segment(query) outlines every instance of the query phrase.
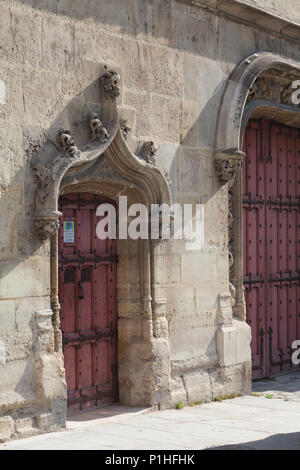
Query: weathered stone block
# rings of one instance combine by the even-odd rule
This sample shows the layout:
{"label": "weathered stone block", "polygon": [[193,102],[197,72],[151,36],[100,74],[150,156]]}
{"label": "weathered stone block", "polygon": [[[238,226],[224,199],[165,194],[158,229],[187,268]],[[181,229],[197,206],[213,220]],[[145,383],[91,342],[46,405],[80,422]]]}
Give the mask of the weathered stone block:
{"label": "weathered stone block", "polygon": [[0,366],[1,381],[0,382],[0,407],[9,404],[9,397],[6,395],[13,392],[19,395],[18,398],[14,396],[14,401],[27,402],[35,400],[34,373],[34,362],[32,359],[28,360],[20,360],[8,361],[4,364]]}
{"label": "weathered stone block", "polygon": [[24,10],[21,13],[18,7],[5,5],[3,1],[1,4],[0,16],[1,20],[0,35],[0,41],[2,57],[12,62],[16,62],[24,64],[29,64],[37,68],[40,64],[41,54],[41,18],[39,14],[32,11],[29,13]]}
{"label": "weathered stone block", "polygon": [[22,200],[23,196],[22,188],[8,188],[7,191],[3,191],[0,204],[0,228],[1,232],[0,251],[0,259],[8,259],[16,257],[17,249],[17,226],[18,218],[22,212],[23,208]]}
{"label": "weathered stone block", "polygon": [[[14,332],[16,324],[15,319],[15,301],[13,300],[4,300],[0,301],[0,336],[3,336],[8,335]],[[0,362],[1,364],[1,359]]]}
{"label": "weathered stone block", "polygon": [[193,403],[200,400],[203,402],[209,401],[212,399],[212,395],[210,377],[209,373],[205,371],[196,371],[194,372],[190,372],[183,375],[183,379],[185,386],[187,394],[187,399],[188,403]]}
{"label": "weathered stone block", "polygon": [[179,138],[179,102],[171,98],[154,95],[152,95],[151,100],[151,108],[150,121],[151,125],[150,129],[151,135],[154,139],[156,138],[160,140],[171,142],[178,142]]}
{"label": "weathered stone block", "polygon": [[251,339],[251,327],[245,322],[237,319],[233,319],[233,325],[236,330],[237,342],[237,363],[251,363],[251,345],[250,347]]}
{"label": "weathered stone block", "polygon": [[[183,75],[183,60],[181,54],[169,48],[150,46],[141,43],[133,44],[127,44],[130,48],[131,53],[128,58],[124,63],[125,67],[123,70],[124,76],[124,82],[128,88],[142,90],[180,98],[182,97],[183,89],[182,79]],[[146,72],[151,70],[151,73]],[[133,46],[135,50],[132,51]]]}
{"label": "weathered stone block", "polygon": [[235,365],[223,368],[216,370],[211,373],[212,391],[213,398],[220,396],[224,396],[234,394],[243,394],[251,392],[251,363],[245,363],[241,365]]}
{"label": "weathered stone block", "polygon": [[[38,70],[27,68],[23,71],[24,95],[25,119],[27,124],[32,124],[36,126],[40,126],[45,129],[49,128],[62,109],[62,84],[61,75],[56,72]],[[38,93],[35,91],[37,90],[41,91]]]}
{"label": "weathered stone block", "polygon": [[139,36],[149,41],[155,42],[173,47],[176,45],[176,29],[175,27],[173,10],[174,6],[171,0],[156,0],[158,1],[148,3],[146,9],[142,2],[135,2],[135,15],[136,29]]}
{"label": "weathered stone block", "polygon": [[[194,289],[192,286],[188,286],[175,284],[174,285],[166,287],[166,294],[168,302],[167,307],[169,315],[173,314],[184,313],[190,313],[195,312],[195,308]],[[176,289],[176,297],[174,297],[174,289]]]}
{"label": "weathered stone block", "polygon": [[41,64],[42,53],[41,46],[41,17],[39,13],[33,11],[27,12],[18,10],[12,7],[11,10],[11,14],[10,33],[12,41],[12,48],[10,52],[10,59],[19,61],[24,64],[28,64],[33,67],[38,68]]}
{"label": "weathered stone block", "polygon": [[9,298],[35,296],[45,296],[49,295],[50,287],[50,264],[47,258],[34,256],[29,259],[19,262],[0,262],[0,296],[4,298],[9,297]]}
{"label": "weathered stone block", "polygon": [[38,430],[36,424],[36,419],[32,417],[21,417],[23,418],[19,418],[15,419],[15,425],[17,434],[19,438],[25,438],[33,435],[38,433]]}
{"label": "weathered stone block", "polygon": [[218,277],[216,266],[216,253],[195,253],[191,251],[190,253],[182,254],[181,259],[181,278],[183,283],[187,284],[196,285],[202,282],[213,282],[217,281]]}
{"label": "weathered stone block", "polygon": [[9,416],[4,416],[6,417],[0,417],[0,442],[4,442],[9,439],[11,439],[15,432],[13,419]]}
{"label": "weathered stone block", "polygon": [[35,372],[38,379],[38,383],[40,395],[44,399],[66,399],[66,384],[60,362],[54,354],[50,355],[42,353],[39,358],[37,358],[36,366],[36,370]]}
{"label": "weathered stone block", "polygon": [[194,101],[183,101],[181,104],[180,127],[180,141],[183,145],[193,147],[199,147],[199,103]]}
{"label": "weathered stone block", "polygon": [[49,17],[44,17],[42,24],[42,54],[43,52],[42,65],[44,68],[56,71],[64,70],[69,71],[74,70],[74,41],[73,43],[74,34],[72,24],[69,22],[62,19],[58,22],[55,18]]}
{"label": "weathered stone block", "polygon": [[[185,370],[211,366],[217,363],[215,333],[214,320],[209,321],[204,315],[202,321],[200,315],[184,315],[170,318],[169,325],[170,346],[172,366],[172,370],[177,373],[186,371]],[[188,335],[185,333],[189,331]]]}
{"label": "weathered stone block", "polygon": [[211,194],[212,190],[212,182],[210,177],[208,177],[208,160],[206,156],[201,156],[201,155],[198,149],[192,149],[185,147],[181,147],[178,156],[178,165],[180,178],[179,185],[180,191],[187,193],[199,193],[201,188],[201,194]]}
{"label": "weathered stone block", "polygon": [[221,326],[217,329],[216,336],[217,348],[219,360],[220,364],[222,367],[235,365],[237,360],[237,334],[236,329],[232,326]]}
{"label": "weathered stone block", "polygon": [[181,402],[185,404],[187,403],[187,396],[183,380],[184,379],[180,376],[173,376],[171,382],[171,388],[172,406],[176,406],[177,403]]}
{"label": "weathered stone block", "polygon": [[[136,119],[135,126],[133,129],[133,133],[140,138],[145,138],[149,137],[151,133],[150,128],[150,98],[149,94],[138,94],[140,93],[126,91],[124,94],[124,104],[128,105],[134,108],[139,119]],[[132,124],[128,122],[129,126]]]}

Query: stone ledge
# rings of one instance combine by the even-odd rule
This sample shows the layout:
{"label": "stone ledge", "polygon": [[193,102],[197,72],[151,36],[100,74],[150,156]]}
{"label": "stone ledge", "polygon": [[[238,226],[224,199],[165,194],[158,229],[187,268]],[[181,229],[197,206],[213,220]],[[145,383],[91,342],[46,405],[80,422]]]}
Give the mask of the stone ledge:
{"label": "stone ledge", "polygon": [[244,0],[177,0],[178,2],[197,7],[208,9],[213,12],[232,20],[247,24],[247,25],[266,30],[270,33],[276,34],[283,38],[295,41],[300,43],[299,34],[300,22],[288,17],[274,11],[267,10],[262,7],[252,4]]}

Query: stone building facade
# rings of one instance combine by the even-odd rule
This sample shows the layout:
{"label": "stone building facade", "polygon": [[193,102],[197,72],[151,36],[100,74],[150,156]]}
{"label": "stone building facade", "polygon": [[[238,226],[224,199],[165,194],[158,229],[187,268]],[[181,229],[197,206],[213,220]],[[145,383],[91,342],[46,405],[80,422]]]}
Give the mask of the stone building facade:
{"label": "stone building facade", "polygon": [[241,166],[244,157],[242,142],[245,125],[250,117],[273,119],[300,128],[300,108],[289,100],[290,84],[300,76],[300,11],[297,0],[121,0],[78,2],[63,0],[1,0],[0,5],[0,212],[0,440],[54,430],[64,427],[67,413],[67,396],[60,316],[58,229],[60,214],[59,197],[74,193],[95,194],[117,202],[119,194],[126,195],[129,203],[160,204],[204,204],[204,247],[198,251],[186,251],[184,240],[117,240],[117,388],[120,405],[171,407],[179,402],[190,403],[211,400],[220,395],[247,393],[251,390],[251,331],[246,321],[242,268]]}

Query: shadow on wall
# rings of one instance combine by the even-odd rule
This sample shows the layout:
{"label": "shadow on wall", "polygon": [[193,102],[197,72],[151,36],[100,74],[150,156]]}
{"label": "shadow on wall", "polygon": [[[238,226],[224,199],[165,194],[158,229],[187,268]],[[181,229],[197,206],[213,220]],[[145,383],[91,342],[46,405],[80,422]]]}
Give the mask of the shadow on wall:
{"label": "shadow on wall", "polygon": [[[75,142],[78,147],[85,144],[89,129],[89,119],[92,113],[96,113],[101,116],[99,85],[99,79],[96,79],[80,93],[73,97],[62,111],[56,117],[51,126],[47,129],[32,126],[24,129],[24,155],[25,165],[16,172],[8,184],[1,184],[0,211],[3,220],[2,225],[3,233],[0,244],[0,278],[2,279],[21,262],[33,256],[39,256],[49,259],[49,242],[42,243],[35,233],[33,216],[35,208],[35,198],[38,182],[32,170],[30,163],[37,155],[41,155],[41,161],[47,161],[49,154],[54,156],[58,155],[54,144],[61,129],[70,129],[75,138]],[[187,203],[191,201],[206,204],[220,188],[215,175],[212,151],[208,143],[214,139],[217,116],[217,112],[226,83],[224,79],[211,93],[210,97],[191,125],[182,135],[181,141],[177,146],[173,145],[176,149],[173,155],[168,154],[163,143],[157,155],[157,164],[165,174],[165,164],[169,157],[167,165],[170,179],[173,183],[172,188],[173,202]],[[137,154],[141,146],[141,141],[129,138],[128,142],[133,152]],[[98,64],[98,78],[103,71],[103,64]],[[24,198],[24,205],[21,188],[25,179]],[[0,297],[7,298],[5,293],[0,287]],[[204,150],[200,148],[203,144]]]}
{"label": "shadow on wall", "polygon": [[[41,155],[41,162],[45,161],[49,155],[57,156],[59,152],[55,147],[55,142],[58,146],[57,135],[63,129],[70,129],[75,137],[76,145],[80,146],[84,143],[89,132],[89,119],[92,113],[100,114],[100,103],[99,82],[98,78],[80,93],[74,97],[56,118],[49,129],[43,129],[39,127],[27,127],[24,131],[24,155],[25,165],[16,172],[8,184],[1,184],[0,211],[2,222],[2,235],[0,243],[0,278],[2,279],[21,262],[33,256],[39,256],[49,259],[49,242],[42,243],[35,232],[33,216],[35,209],[35,199],[38,181],[32,170],[30,163],[37,155]],[[0,288],[0,294],[1,298],[7,298],[6,292]],[[39,281],[39,273],[33,273],[32,282],[36,277]],[[24,181],[24,203],[21,188]],[[14,286],[3,284],[9,290]],[[99,70],[103,70],[103,65],[99,64]],[[24,272],[24,278],[28,273]]]}
{"label": "shadow on wall", "polygon": [[[79,148],[85,144],[89,129],[89,119],[92,113],[98,113],[101,117],[99,85],[99,78],[103,71],[103,64],[97,64],[98,69],[97,78],[71,99],[61,112],[57,115],[48,130],[37,126],[24,128],[24,157],[25,165],[16,172],[8,184],[3,184],[1,188],[0,209],[2,216],[3,235],[0,244],[0,295],[2,299],[24,297],[34,297],[50,295],[49,264],[50,249],[48,241],[42,243],[35,232],[33,215],[35,208],[35,198],[38,182],[32,170],[30,163],[39,153],[42,157],[42,161],[46,161],[49,154],[57,156],[57,150],[52,142],[45,139],[45,134],[55,143],[59,130],[70,129]],[[204,107],[196,114],[195,121],[188,126],[175,152],[171,165],[170,178],[174,180],[173,193],[174,201],[184,203],[192,202],[210,203],[219,189],[213,166],[212,149],[207,146],[214,134],[218,108],[226,82],[225,80],[212,91],[211,96]],[[29,359],[25,371],[15,387],[15,391],[21,395],[25,400],[30,401],[32,388],[30,382],[33,372],[34,364]],[[28,332],[29,342],[34,343],[35,326],[30,322]],[[207,139],[203,156],[199,148],[203,139]],[[158,167],[161,167],[163,155],[157,155]],[[208,344],[208,354],[214,353],[214,345]],[[209,216],[211,220],[216,213],[213,209]],[[136,140],[132,143],[138,147],[139,142]],[[217,221],[212,220],[210,224],[214,226]],[[22,187],[24,182],[24,202]],[[224,216],[225,223],[227,219],[227,212]],[[31,347],[34,354],[33,343]],[[220,236],[216,233],[216,239]]]}
{"label": "shadow on wall", "polygon": [[157,0],[153,1],[129,0],[89,0],[89,2],[75,2],[71,0],[19,0],[19,3],[32,7],[38,10],[49,12],[76,20],[92,20],[113,33],[120,33],[134,37],[139,37],[171,47],[214,60],[218,59],[222,62],[237,63],[242,56],[247,56],[256,51],[264,51],[287,55],[300,59],[299,48],[295,43],[294,47],[289,47],[289,42],[255,29],[216,15],[198,6],[191,6],[175,0]]}

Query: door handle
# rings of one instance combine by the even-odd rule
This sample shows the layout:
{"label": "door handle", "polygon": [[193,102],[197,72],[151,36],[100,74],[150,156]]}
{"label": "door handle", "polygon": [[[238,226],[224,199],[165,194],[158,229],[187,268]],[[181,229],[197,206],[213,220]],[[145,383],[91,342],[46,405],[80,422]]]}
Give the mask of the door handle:
{"label": "door handle", "polygon": [[80,292],[78,296],[78,299],[84,299],[84,289],[82,285],[82,283],[80,280],[78,284],[79,284],[79,286]]}

